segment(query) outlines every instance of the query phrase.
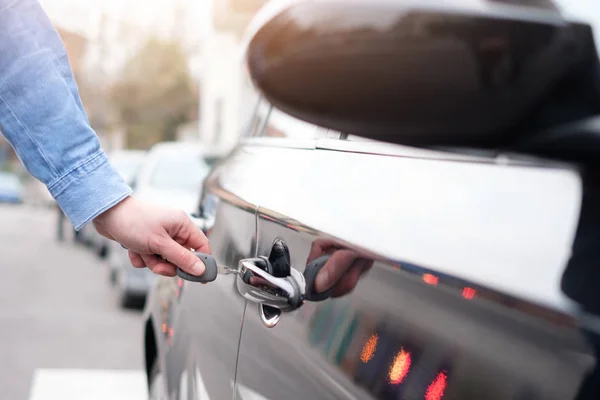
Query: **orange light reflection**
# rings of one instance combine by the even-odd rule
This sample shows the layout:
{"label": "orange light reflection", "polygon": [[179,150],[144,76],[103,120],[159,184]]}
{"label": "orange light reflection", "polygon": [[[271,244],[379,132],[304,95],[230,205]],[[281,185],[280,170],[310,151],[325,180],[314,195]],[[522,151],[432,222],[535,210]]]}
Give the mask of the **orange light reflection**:
{"label": "orange light reflection", "polygon": [[476,290],[472,288],[468,287],[464,287],[462,293],[462,297],[468,300],[472,300],[474,298],[476,294]]}
{"label": "orange light reflection", "polygon": [[425,396],[425,400],[442,400],[445,390],[447,386],[447,376],[445,372],[440,372],[434,380],[429,386],[426,392]]}
{"label": "orange light reflection", "polygon": [[367,340],[364,345],[362,350],[360,358],[363,363],[366,363],[373,358],[374,355],[377,347],[378,338],[378,334],[372,334]]}
{"label": "orange light reflection", "polygon": [[401,349],[396,356],[390,368],[388,375],[389,380],[391,384],[400,384],[404,379],[410,371],[411,361],[411,354],[403,349]]}
{"label": "orange light reflection", "polygon": [[439,280],[437,276],[427,273],[423,275],[423,281],[426,283],[430,285],[437,285]]}

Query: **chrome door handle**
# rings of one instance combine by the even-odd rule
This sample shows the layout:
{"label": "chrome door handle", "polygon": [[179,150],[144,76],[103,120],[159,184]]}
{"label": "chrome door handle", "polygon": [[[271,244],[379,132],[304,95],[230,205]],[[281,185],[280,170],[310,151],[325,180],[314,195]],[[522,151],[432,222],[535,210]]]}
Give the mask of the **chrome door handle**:
{"label": "chrome door handle", "polygon": [[238,267],[237,288],[241,295],[248,300],[264,306],[268,306],[273,307],[282,311],[292,311],[298,308],[304,303],[305,283],[303,275],[296,270],[292,268],[290,276],[284,277],[276,277],[271,274],[270,262],[265,256],[251,259],[244,259],[240,261]]}

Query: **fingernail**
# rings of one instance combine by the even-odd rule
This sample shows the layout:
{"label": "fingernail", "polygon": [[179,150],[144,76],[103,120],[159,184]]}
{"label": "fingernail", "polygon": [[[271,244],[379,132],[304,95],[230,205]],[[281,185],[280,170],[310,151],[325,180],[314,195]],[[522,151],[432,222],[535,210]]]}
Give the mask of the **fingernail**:
{"label": "fingernail", "polygon": [[316,289],[318,293],[322,293],[328,289],[329,281],[329,274],[328,270],[324,269],[323,268],[318,274],[315,281],[315,289]]}
{"label": "fingernail", "polygon": [[205,264],[201,261],[199,260],[193,265],[191,273],[196,276],[198,276],[202,275],[205,271]]}

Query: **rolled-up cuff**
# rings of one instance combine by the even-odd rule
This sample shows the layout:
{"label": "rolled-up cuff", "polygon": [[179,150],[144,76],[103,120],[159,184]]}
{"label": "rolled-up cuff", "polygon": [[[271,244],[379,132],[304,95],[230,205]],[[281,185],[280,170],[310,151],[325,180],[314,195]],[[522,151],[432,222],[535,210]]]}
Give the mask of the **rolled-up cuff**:
{"label": "rolled-up cuff", "polygon": [[121,201],[131,194],[132,190],[125,182],[118,172],[111,166],[104,152],[100,151],[90,157],[86,161],[63,177],[48,188],[52,196],[76,229],[79,230],[100,214]]}

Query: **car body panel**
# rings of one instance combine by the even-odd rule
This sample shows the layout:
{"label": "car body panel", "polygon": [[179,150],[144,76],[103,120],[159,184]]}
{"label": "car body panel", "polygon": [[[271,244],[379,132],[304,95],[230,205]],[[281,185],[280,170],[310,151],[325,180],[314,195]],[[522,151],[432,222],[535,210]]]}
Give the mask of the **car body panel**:
{"label": "car body panel", "polygon": [[[255,393],[266,399],[343,398],[422,398],[443,386],[444,399],[473,398],[500,399],[509,398],[572,399],[594,359],[572,316],[576,308],[560,291],[560,282],[577,224],[581,194],[580,179],[575,171],[557,168],[431,160],[318,150],[280,148],[275,145],[254,150],[258,178],[251,182],[261,194],[258,225],[259,236],[258,255],[268,255],[275,239],[283,239],[289,247],[293,267],[303,272],[310,251],[316,240],[333,240],[376,261],[371,269],[358,283],[352,294],[322,303],[309,303],[293,313],[284,313],[274,329],[264,327],[255,304],[249,303],[241,339],[237,376],[238,394]],[[370,340],[378,350],[365,357]]]}

